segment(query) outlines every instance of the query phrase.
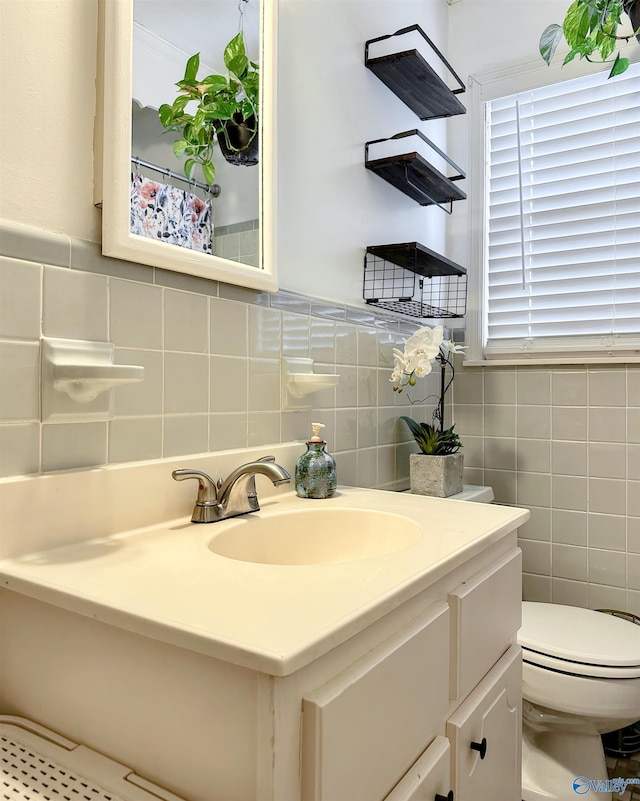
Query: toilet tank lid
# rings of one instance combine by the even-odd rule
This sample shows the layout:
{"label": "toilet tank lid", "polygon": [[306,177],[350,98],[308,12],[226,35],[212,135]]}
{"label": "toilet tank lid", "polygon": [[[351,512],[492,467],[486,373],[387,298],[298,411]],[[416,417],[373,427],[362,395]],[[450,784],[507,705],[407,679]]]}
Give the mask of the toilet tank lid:
{"label": "toilet tank lid", "polygon": [[522,647],[558,658],[591,665],[631,667],[640,665],[640,627],[628,621],[590,609],[554,604],[524,601],[522,605],[522,625],[518,635],[518,642]]}

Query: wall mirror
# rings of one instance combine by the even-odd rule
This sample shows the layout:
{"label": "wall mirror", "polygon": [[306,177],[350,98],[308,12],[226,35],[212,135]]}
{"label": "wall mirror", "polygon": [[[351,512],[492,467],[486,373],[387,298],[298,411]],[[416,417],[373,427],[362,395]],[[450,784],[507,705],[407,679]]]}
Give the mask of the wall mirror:
{"label": "wall mirror", "polygon": [[[104,255],[261,290],[277,290],[275,247],[275,111],[277,2],[271,0],[129,0],[101,0],[102,62],[102,176],[97,169],[96,190],[102,203],[102,250]],[[179,93],[175,84],[184,77],[187,60],[196,53],[200,53],[199,81],[212,74],[228,75],[224,57],[225,46],[243,29],[248,58],[260,66],[260,108],[257,137],[259,148],[258,164],[228,163],[216,141],[211,153],[216,172],[212,189],[198,164],[189,181],[184,174],[185,158],[175,156],[173,144],[181,135],[163,127],[157,111],[164,102],[171,105]]]}

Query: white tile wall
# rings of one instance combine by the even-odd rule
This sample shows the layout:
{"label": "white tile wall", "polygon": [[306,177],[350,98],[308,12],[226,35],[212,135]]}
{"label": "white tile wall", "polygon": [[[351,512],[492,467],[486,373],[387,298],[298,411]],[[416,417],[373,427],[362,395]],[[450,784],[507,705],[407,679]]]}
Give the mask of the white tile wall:
{"label": "white tile wall", "polygon": [[524,557],[524,598],[593,607],[617,608],[640,614],[640,447],[640,364],[551,368],[467,369],[459,367],[453,389],[453,416],[465,446],[465,481],[493,486],[497,502],[527,506],[531,511],[531,520],[519,531]]}
{"label": "white tile wall", "polygon": [[[285,292],[269,294],[103,258],[94,244],[33,232],[32,239],[1,238],[6,254],[0,258],[0,477],[157,458],[294,440],[307,440],[312,420],[324,421],[328,450],[337,456],[340,482],[404,490],[408,485],[408,453],[417,449],[406,427],[397,420],[402,413],[429,420],[435,399],[413,405],[393,392],[389,381],[392,352],[419,324],[374,314],[368,307],[354,309]],[[42,335],[110,341],[116,345],[116,362],[145,366],[145,381],[115,390],[114,419],[108,422],[41,424],[39,408],[39,340]],[[341,375],[339,387],[312,395],[313,410],[284,411],[279,361],[283,355],[313,357],[316,371]],[[54,264],[29,262],[26,256],[50,251],[58,254]],[[435,391],[437,385],[430,381],[425,396]]]}

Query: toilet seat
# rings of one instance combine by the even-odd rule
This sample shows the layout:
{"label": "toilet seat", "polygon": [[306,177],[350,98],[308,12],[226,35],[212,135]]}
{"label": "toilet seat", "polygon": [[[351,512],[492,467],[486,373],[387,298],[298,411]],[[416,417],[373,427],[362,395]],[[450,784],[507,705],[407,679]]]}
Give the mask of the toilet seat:
{"label": "toilet seat", "polygon": [[553,671],[578,676],[604,678],[627,679],[640,678],[640,627],[621,619],[584,608],[532,602],[522,602],[523,618],[518,640],[523,649],[523,661]]}

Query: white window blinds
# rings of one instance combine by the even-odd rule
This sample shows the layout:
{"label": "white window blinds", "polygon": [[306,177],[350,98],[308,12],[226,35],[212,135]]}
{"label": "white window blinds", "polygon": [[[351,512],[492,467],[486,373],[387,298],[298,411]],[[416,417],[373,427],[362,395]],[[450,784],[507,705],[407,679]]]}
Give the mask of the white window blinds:
{"label": "white window blinds", "polygon": [[607,71],[489,101],[485,104],[487,143],[484,344],[485,358],[524,352],[561,353],[569,351],[630,350],[640,348],[640,64],[633,64],[623,75],[607,81]]}

